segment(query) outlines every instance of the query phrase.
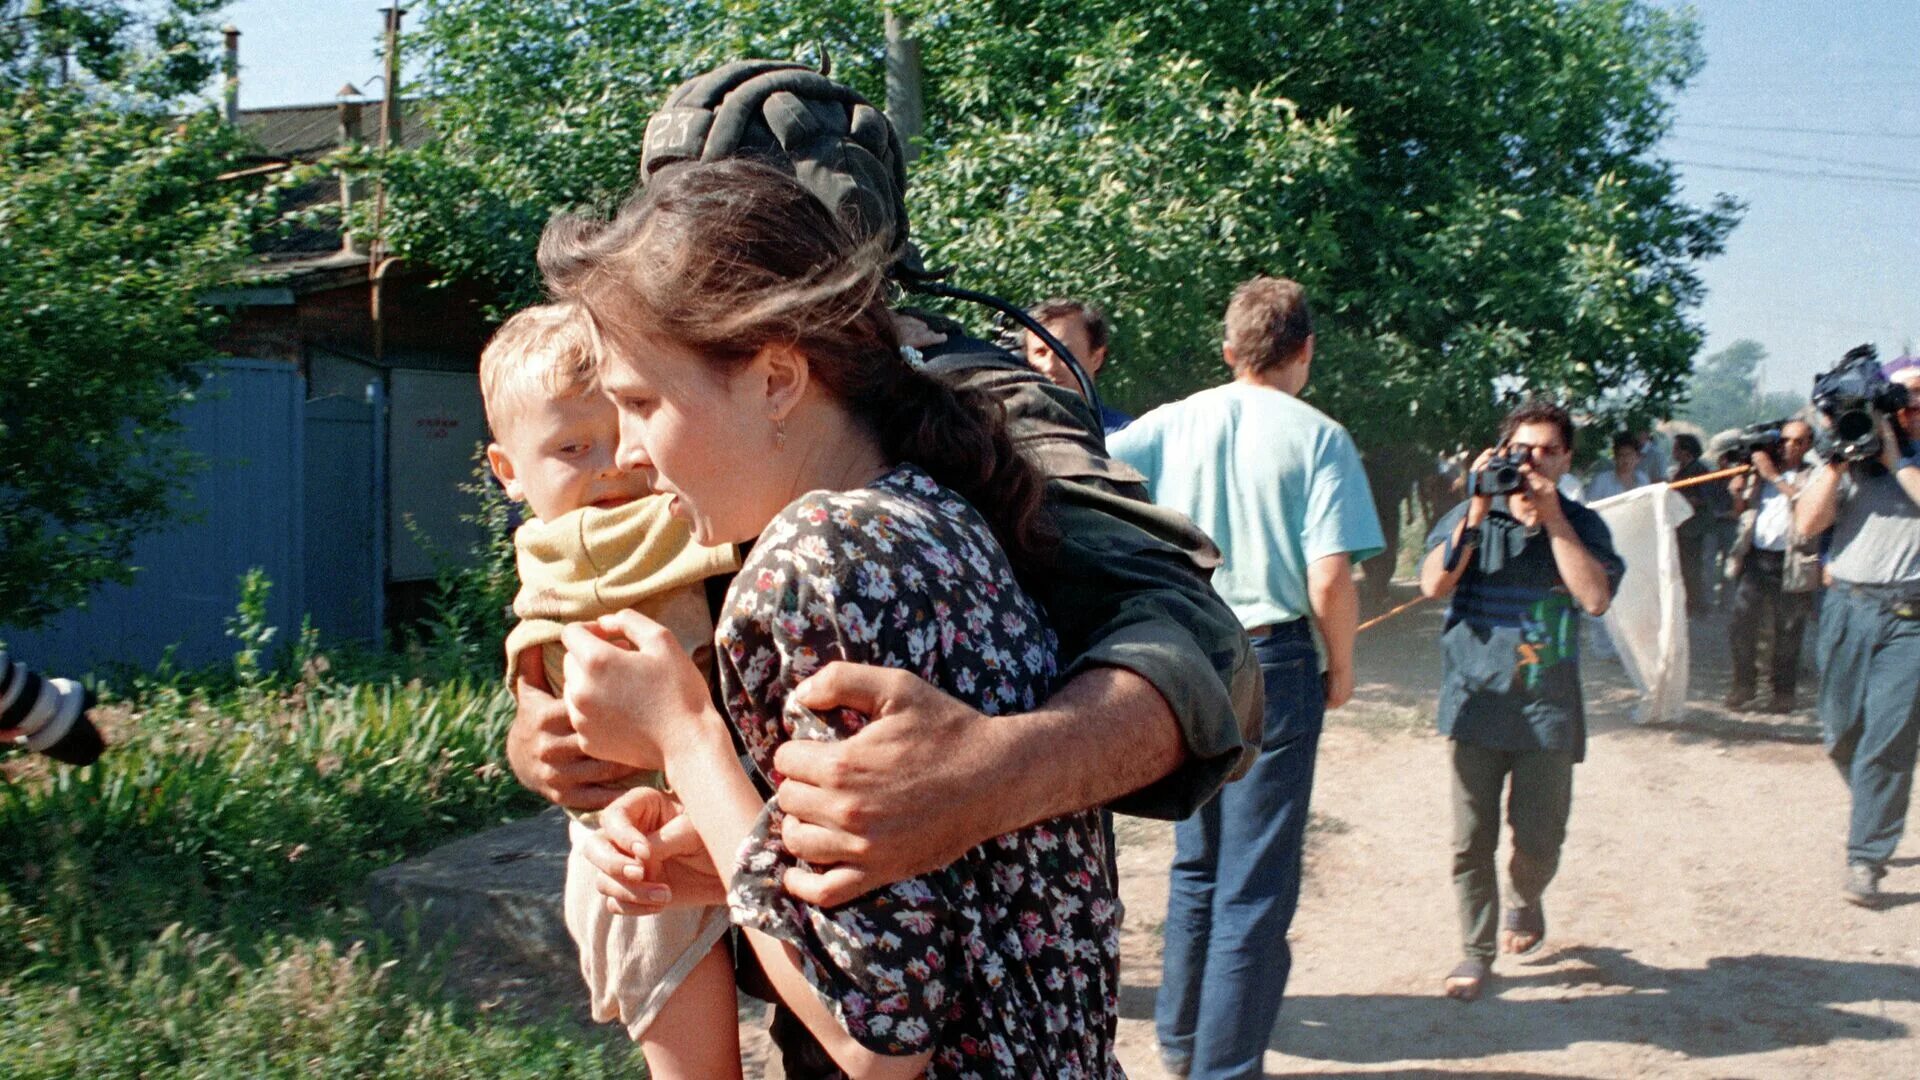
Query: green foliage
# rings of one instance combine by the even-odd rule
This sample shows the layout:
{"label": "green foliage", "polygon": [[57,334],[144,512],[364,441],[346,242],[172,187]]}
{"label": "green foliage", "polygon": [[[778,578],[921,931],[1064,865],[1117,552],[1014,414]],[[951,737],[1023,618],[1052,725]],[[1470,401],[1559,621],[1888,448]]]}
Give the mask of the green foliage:
{"label": "green foliage", "polygon": [[241,694],[211,701],[198,695],[157,695],[112,728],[113,746],[95,767],[57,770],[33,783],[0,784],[0,834],[9,838],[0,878],[0,975],[41,967],[70,971],[91,965],[103,946],[116,953],[134,948],[173,922],[195,931],[244,931],[353,901],[366,873],[412,852],[537,805],[495,764],[513,709],[495,680],[485,684],[318,686],[286,698]]}
{"label": "green foliage", "polygon": [[32,86],[81,86],[113,94],[130,93],[168,99],[199,89],[216,71],[212,48],[214,17],[230,0],[0,0],[0,91]]}
{"label": "green foliage", "polygon": [[9,1020],[0,1027],[0,1073],[12,1078],[303,1077],[603,1077],[634,1075],[638,1054],[607,1051],[574,1034],[489,1020],[442,1000],[432,966],[389,958],[383,945],[338,947],[328,937],[272,937],[244,956],[220,939],[172,926],[139,952],[109,955],[66,987],[0,980],[0,1006]]}
{"label": "green foliage", "polygon": [[235,614],[227,618],[225,634],[238,645],[233,657],[233,666],[236,678],[243,687],[258,687],[266,678],[264,658],[279,629],[268,623],[268,600],[272,584],[262,568],[255,567],[248,570],[239,580],[239,596]]}
{"label": "green foliage", "polygon": [[531,1026],[455,1004],[441,986],[442,956],[394,947],[373,931],[358,904],[370,871],[539,806],[495,762],[513,707],[494,677],[429,685],[390,678],[357,686],[331,680],[309,632],[276,653],[266,605],[271,585],[257,570],[243,578],[240,605],[228,623],[238,651],[230,670],[162,673],[98,712],[111,747],[87,769],[57,768],[32,755],[0,759],[0,997],[0,1075],[11,1077],[391,1076],[402,1077],[601,1077],[636,1074],[638,1053],[560,1028]]}
{"label": "green foliage", "polygon": [[[1730,199],[1699,209],[1680,202],[1674,168],[1655,153],[1676,92],[1701,64],[1690,15],[1641,0],[1410,0],[1233,5],[1194,0],[1145,7],[1113,0],[1011,0],[959,6],[930,1],[895,5],[913,18],[925,58],[927,127],[908,193],[916,233],[933,264],[956,267],[955,281],[1026,301],[1057,292],[1100,300],[1116,317],[1110,395],[1136,409],[1219,379],[1217,321],[1234,284],[1258,272],[1289,274],[1309,286],[1320,321],[1320,354],[1309,396],[1349,425],[1364,445],[1437,448],[1482,439],[1506,406],[1498,388],[1552,394],[1614,426],[1663,414],[1679,396],[1700,334],[1687,314],[1701,299],[1696,262],[1718,252],[1738,213]],[[882,10],[802,0],[716,0],[679,6],[628,0],[568,0],[532,7],[512,0],[431,0],[417,41],[449,137],[431,150],[393,163],[397,244],[417,258],[504,288],[511,305],[538,295],[532,257],[540,223],[558,207],[612,207],[633,183],[645,120],[669,86],[720,60],[750,55],[810,57],[825,42],[837,75],[879,101],[882,88]]]}
{"label": "green foliage", "polygon": [[0,623],[28,627],[81,602],[98,582],[131,580],[128,559],[134,537],[180,514],[182,481],[195,464],[174,442],[176,408],[191,399],[199,380],[193,365],[209,358],[218,315],[196,299],[235,271],[263,205],[245,188],[213,181],[238,154],[238,136],[209,113],[182,118],[167,115],[152,98],[101,97],[82,88],[29,85],[0,91],[0,316],[0,617]]}
{"label": "green foliage", "polygon": [[515,506],[492,477],[483,445],[478,445],[470,480],[459,488],[473,500],[476,510],[460,519],[476,526],[480,537],[462,558],[433,548],[425,536],[416,532],[416,539],[431,549],[436,566],[435,584],[419,642],[427,668],[441,676],[466,676],[481,680],[498,676],[503,668],[502,645],[513,623],[512,604],[519,586],[512,532],[518,518]]}
{"label": "green foliage", "polygon": [[1698,425],[1709,436],[1725,430],[1790,416],[1807,405],[1806,396],[1777,391],[1761,392],[1758,383],[1760,369],[1767,355],[1763,345],[1751,340],[1741,338],[1722,350],[1699,359],[1688,382],[1687,404],[1680,417]]}

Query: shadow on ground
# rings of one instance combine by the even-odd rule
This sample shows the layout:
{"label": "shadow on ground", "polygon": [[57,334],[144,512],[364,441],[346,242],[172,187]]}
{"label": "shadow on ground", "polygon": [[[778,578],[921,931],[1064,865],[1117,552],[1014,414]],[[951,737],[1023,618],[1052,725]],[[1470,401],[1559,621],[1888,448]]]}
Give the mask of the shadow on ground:
{"label": "shadow on ground", "polygon": [[[1829,1044],[1835,1040],[1901,1040],[1913,1034],[1908,1025],[1866,1012],[1878,1001],[1920,1002],[1920,967],[1902,964],[1821,960],[1764,954],[1713,958],[1702,968],[1661,968],[1636,961],[1626,949],[1573,946],[1496,977],[1489,996],[1468,1006],[1432,995],[1343,995],[1288,997],[1269,1047],[1292,1057],[1357,1065],[1440,1059],[1476,1060],[1499,1054],[1561,1050],[1578,1043],[1607,1042],[1658,1047],[1696,1060]],[[1155,986],[1125,986],[1120,997],[1123,1017],[1151,1017]]]}

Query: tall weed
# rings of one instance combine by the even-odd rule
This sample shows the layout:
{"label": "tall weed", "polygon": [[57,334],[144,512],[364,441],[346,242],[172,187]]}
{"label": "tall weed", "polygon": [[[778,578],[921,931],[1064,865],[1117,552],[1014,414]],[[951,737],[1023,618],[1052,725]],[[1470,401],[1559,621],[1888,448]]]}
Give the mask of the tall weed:
{"label": "tall weed", "polygon": [[34,782],[0,784],[0,836],[7,836],[8,858],[0,863],[0,976],[38,966],[67,971],[92,963],[99,943],[122,950],[177,922],[193,931],[222,930],[242,941],[262,926],[297,924],[308,914],[352,901],[366,874],[405,855],[537,806],[496,764],[512,705],[498,686],[458,681],[431,687],[417,683],[310,688],[292,700],[239,691],[222,701],[171,697],[134,713],[101,763],[81,770],[60,769]]}

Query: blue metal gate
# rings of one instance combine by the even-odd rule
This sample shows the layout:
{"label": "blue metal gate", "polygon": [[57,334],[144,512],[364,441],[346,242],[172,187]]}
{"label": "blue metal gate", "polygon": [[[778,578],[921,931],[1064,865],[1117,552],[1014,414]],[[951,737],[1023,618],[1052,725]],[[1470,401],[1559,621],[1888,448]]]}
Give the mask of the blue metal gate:
{"label": "blue metal gate", "polygon": [[140,539],[133,554],[137,575],[132,586],[108,585],[97,590],[86,609],[65,613],[34,633],[2,632],[15,654],[38,666],[65,674],[83,673],[111,660],[151,667],[175,644],[179,663],[200,665],[230,657],[234,645],[225,635],[225,620],[235,610],[239,579],[250,567],[261,567],[274,583],[267,617],[286,634],[294,633],[305,606],[302,541],[304,383],[294,366],[272,361],[229,359],[209,363],[210,376],[194,402],[181,411],[183,445],[206,458],[209,468],[191,479],[185,506],[189,521]]}

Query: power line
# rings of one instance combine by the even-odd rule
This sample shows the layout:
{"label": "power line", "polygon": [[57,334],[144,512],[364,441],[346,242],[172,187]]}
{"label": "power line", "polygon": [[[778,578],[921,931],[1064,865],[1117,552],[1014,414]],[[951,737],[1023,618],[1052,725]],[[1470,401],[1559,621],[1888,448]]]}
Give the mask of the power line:
{"label": "power line", "polygon": [[1675,126],[1757,132],[1804,134],[1920,141],[1920,132],[1881,132],[1850,129],[1815,128],[1733,124],[1685,121],[1677,121]]}
{"label": "power line", "polygon": [[1876,175],[1807,170],[1795,170],[1758,166],[1747,166],[1673,159],[1674,164],[1687,167],[1805,179],[1833,180],[1883,185],[1904,191],[1920,191],[1920,179]]}
{"label": "power line", "polygon": [[1873,162],[1836,158],[1825,155],[1798,154],[1769,148],[1725,143],[1676,132],[1673,136],[1704,147],[1741,153],[1758,155],[1762,157],[1875,170],[1891,174],[1891,178],[1920,180],[1920,172],[1909,167],[1889,165]]}

